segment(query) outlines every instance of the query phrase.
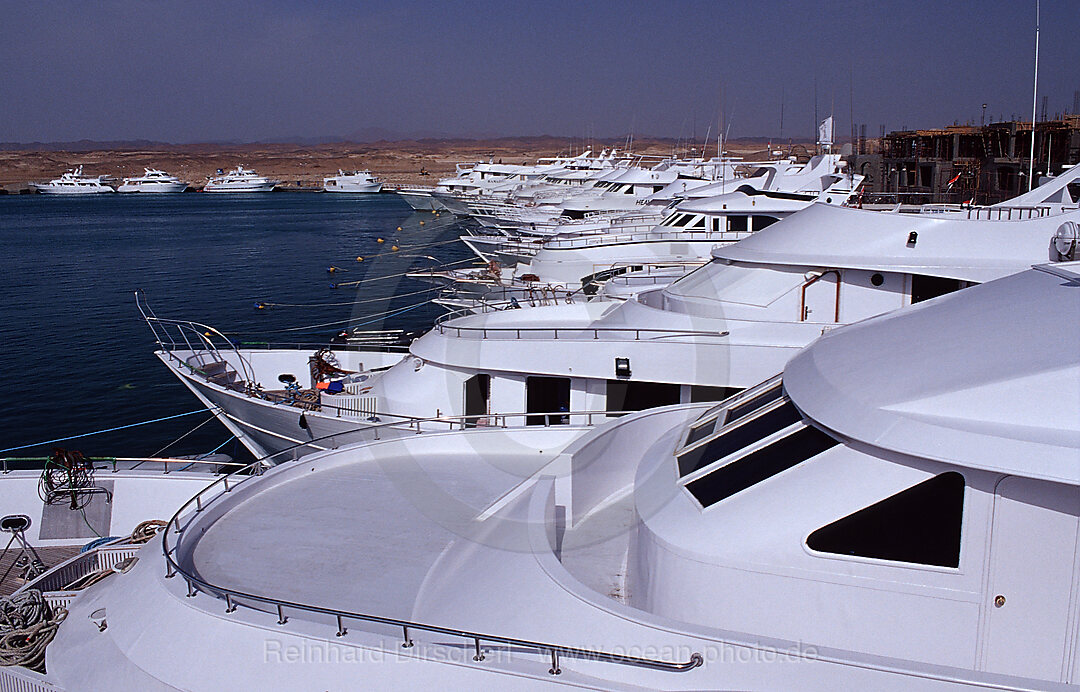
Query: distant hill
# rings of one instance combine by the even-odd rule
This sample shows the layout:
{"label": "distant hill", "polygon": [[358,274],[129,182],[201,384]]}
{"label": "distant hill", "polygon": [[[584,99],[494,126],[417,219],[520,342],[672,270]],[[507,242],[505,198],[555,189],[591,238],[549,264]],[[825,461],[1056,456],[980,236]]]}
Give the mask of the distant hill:
{"label": "distant hill", "polygon": [[[489,145],[494,148],[523,146],[549,149],[553,152],[566,150],[571,142],[576,151],[581,149],[581,138],[549,134],[518,136],[466,137],[434,132],[419,132],[409,134],[378,127],[367,127],[343,137],[285,137],[252,142],[238,141],[193,142],[180,144],[151,140],[87,140],[48,142],[0,142],[0,151],[71,152],[116,151],[197,151],[260,149],[271,147],[315,147],[356,144],[400,143],[416,143],[424,146],[457,144],[466,145]],[[652,146],[670,147],[676,146],[683,151],[689,145],[686,139],[642,135],[634,138],[634,149]],[[781,142],[780,138],[762,137],[744,137],[730,140],[724,145],[734,147]],[[594,138],[591,143],[593,149],[613,148],[624,149],[627,139],[620,138]],[[795,144],[806,144],[805,140],[795,140]],[[713,141],[709,147],[716,147]]]}

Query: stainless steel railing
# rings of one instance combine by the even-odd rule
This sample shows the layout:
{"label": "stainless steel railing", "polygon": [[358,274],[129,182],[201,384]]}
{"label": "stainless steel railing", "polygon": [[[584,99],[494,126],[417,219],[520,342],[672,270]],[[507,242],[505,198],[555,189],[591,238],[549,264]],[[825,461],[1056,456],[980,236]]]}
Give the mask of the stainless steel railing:
{"label": "stainless steel railing", "polygon": [[602,335],[606,337],[622,334],[628,338],[632,335],[634,341],[642,341],[642,335],[646,335],[646,340],[657,340],[667,337],[725,337],[729,335],[729,331],[662,329],[623,327],[528,327],[521,328],[505,327],[457,326],[443,323],[432,328],[442,334],[448,334],[460,338],[464,335],[476,335],[472,338],[518,340],[523,339],[523,335],[549,335],[554,340],[560,340],[560,333],[563,339],[580,340],[600,340]]}
{"label": "stainless steel railing", "polygon": [[[159,318],[148,305],[141,291],[135,291],[136,305],[152,332],[159,347],[173,359],[184,366],[195,370],[197,366],[174,355],[173,351],[181,350],[182,346],[196,358],[199,365],[205,366],[214,363],[222,363],[235,369],[243,382],[251,383],[255,381],[253,370],[247,359],[242,356],[234,343],[214,327],[191,321]],[[221,355],[222,348],[233,353],[236,359],[235,364]],[[209,363],[204,362],[208,355],[211,360]],[[221,342],[220,348],[215,338]]]}
{"label": "stainless steel railing", "polygon": [[[231,589],[212,584],[184,569],[176,558],[180,538],[170,548],[169,535],[182,536],[184,529],[180,517],[194,505],[196,515],[244,483],[260,476],[265,469],[264,460],[260,459],[234,473],[214,481],[179,508],[162,531],[162,549],[166,565],[166,578],[182,577],[187,586],[187,596],[194,598],[201,592],[225,600],[225,613],[232,614],[241,605],[263,612],[276,613],[278,625],[287,625],[289,612],[299,612],[333,617],[337,628],[335,637],[345,637],[348,633],[347,624],[355,622],[373,623],[402,628],[402,648],[410,648],[414,645],[409,631],[421,631],[461,638],[474,646],[473,660],[478,663],[485,660],[483,644],[490,644],[531,649],[550,656],[549,675],[561,674],[560,656],[638,666],[669,672],[687,671],[702,665],[704,661],[702,654],[693,653],[687,662],[667,661],[490,634],[371,614],[347,611],[301,603]],[[257,603],[270,607],[268,612],[254,607],[250,603]],[[220,485],[222,490],[205,501],[203,497],[216,490]]]}

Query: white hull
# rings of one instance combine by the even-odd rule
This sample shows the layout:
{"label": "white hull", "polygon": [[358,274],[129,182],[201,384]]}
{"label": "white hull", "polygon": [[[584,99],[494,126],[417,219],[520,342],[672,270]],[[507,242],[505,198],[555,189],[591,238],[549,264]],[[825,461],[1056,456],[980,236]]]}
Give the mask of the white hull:
{"label": "white hull", "polygon": [[126,183],[119,186],[116,191],[122,193],[177,193],[184,192],[187,188],[187,184],[182,182],[156,182],[137,184]]}
{"label": "white hull", "polygon": [[343,193],[377,193],[381,191],[382,187],[382,182],[370,183],[357,183],[343,182],[336,186],[324,186],[324,191],[328,192]]}
{"label": "white hull", "polygon": [[77,196],[107,193],[112,193],[116,191],[108,186],[89,186],[65,187],[46,185],[33,185],[39,194],[71,196]]}
{"label": "white hull", "polygon": [[420,190],[400,189],[395,192],[416,211],[428,211],[444,209],[442,203],[432,197],[430,190]]}
{"label": "white hull", "polygon": [[210,182],[203,188],[203,192],[229,193],[271,192],[277,184],[269,180],[268,182],[259,184],[241,183],[216,183]]}

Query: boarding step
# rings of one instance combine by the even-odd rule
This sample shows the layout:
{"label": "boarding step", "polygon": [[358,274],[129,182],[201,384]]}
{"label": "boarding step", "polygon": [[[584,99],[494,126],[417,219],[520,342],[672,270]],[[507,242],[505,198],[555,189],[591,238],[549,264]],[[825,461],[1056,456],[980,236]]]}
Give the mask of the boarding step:
{"label": "boarding step", "polygon": [[187,359],[187,364],[196,372],[204,376],[209,382],[226,387],[239,381],[238,373],[225,361],[218,360],[207,362],[203,357],[198,356]]}

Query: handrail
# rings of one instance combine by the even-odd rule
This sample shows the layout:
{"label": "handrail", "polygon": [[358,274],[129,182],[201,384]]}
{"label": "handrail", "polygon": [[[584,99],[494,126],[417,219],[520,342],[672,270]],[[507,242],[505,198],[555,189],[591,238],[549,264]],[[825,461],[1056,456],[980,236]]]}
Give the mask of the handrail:
{"label": "handrail", "polygon": [[[192,368],[190,364],[173,355],[172,351],[180,348],[168,330],[170,326],[176,328],[189,352],[196,354],[201,350],[210,353],[217,361],[228,363],[221,355],[217,345],[212,341],[213,335],[219,337],[237,357],[243,381],[255,382],[254,373],[246,359],[242,356],[234,343],[214,327],[193,321],[159,318],[149,306],[141,292],[136,289],[135,294],[137,308],[153,333],[156,341],[161,349],[182,364]],[[199,349],[195,348],[188,336],[194,335],[203,348]],[[168,346],[155,326],[161,327],[161,331],[168,340]]]}
{"label": "handrail", "polygon": [[[559,656],[638,666],[669,672],[683,672],[704,665],[704,657],[699,653],[694,652],[686,662],[673,662],[502,636],[446,627],[413,621],[311,605],[244,592],[215,585],[184,570],[174,556],[179,547],[179,541],[169,548],[170,533],[183,534],[179,516],[195,503],[197,514],[245,481],[262,474],[264,468],[262,458],[234,473],[214,481],[179,508],[161,532],[167,579],[180,575],[187,585],[187,597],[194,597],[201,591],[225,600],[225,614],[232,614],[244,599],[273,606],[276,611],[278,625],[286,625],[288,618],[285,610],[298,611],[335,617],[337,629],[336,637],[344,637],[349,633],[345,623],[359,621],[402,627],[404,649],[414,645],[409,635],[410,629],[457,637],[470,641],[474,644],[474,661],[480,662],[485,659],[482,649],[483,642],[533,649],[551,656],[550,675],[561,675]],[[250,469],[257,472],[229,488],[229,479]],[[220,483],[224,484],[224,490],[206,503],[201,498]]]}
{"label": "handrail", "polygon": [[509,339],[520,340],[524,334],[544,332],[552,333],[552,340],[559,340],[559,333],[580,333],[579,339],[587,339],[591,333],[592,340],[599,340],[601,335],[619,332],[634,334],[634,341],[641,341],[641,334],[662,334],[673,337],[704,336],[725,337],[729,335],[727,331],[645,328],[625,327],[504,327],[458,326],[441,323],[435,325],[432,330],[444,335],[453,330],[455,338],[463,338],[462,333],[479,333],[481,339],[488,339],[490,334],[500,335],[515,334]]}
{"label": "handrail", "polygon": [[[205,459],[189,459],[165,457],[87,457],[86,462],[103,462],[111,464],[111,473],[118,473],[122,471],[133,470],[146,462],[163,464],[162,474],[170,474],[169,463],[182,466],[181,471],[192,465],[201,465],[221,467],[235,465],[235,462],[214,461]],[[2,457],[0,461],[0,473],[7,474],[11,472],[10,463],[43,463],[48,461],[49,457]],[[117,462],[136,462],[131,468],[117,468]],[[17,470],[25,470],[40,471],[40,468],[16,469]]]}

